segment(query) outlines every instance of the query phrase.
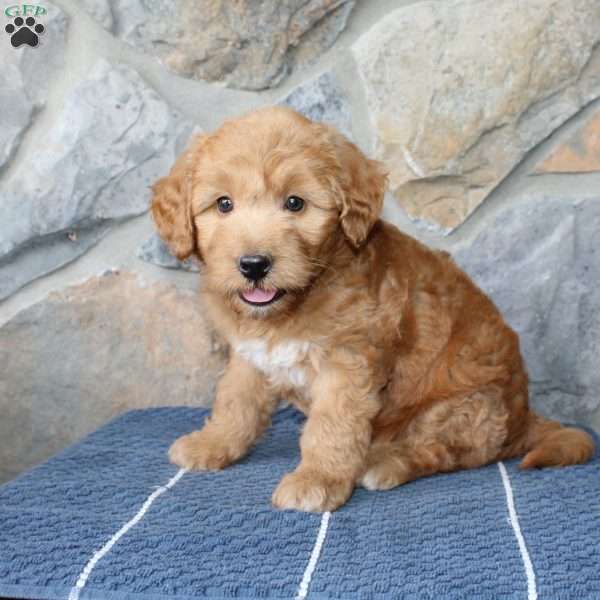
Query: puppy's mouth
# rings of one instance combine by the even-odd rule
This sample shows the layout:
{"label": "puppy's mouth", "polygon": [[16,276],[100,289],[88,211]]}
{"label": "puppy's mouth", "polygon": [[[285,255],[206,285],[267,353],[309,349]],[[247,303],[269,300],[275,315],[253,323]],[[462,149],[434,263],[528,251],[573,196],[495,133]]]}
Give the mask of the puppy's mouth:
{"label": "puppy's mouth", "polygon": [[256,287],[248,290],[244,290],[239,293],[240,298],[246,303],[253,306],[266,306],[272,304],[281,298],[286,292],[283,290],[275,288],[265,289]]}

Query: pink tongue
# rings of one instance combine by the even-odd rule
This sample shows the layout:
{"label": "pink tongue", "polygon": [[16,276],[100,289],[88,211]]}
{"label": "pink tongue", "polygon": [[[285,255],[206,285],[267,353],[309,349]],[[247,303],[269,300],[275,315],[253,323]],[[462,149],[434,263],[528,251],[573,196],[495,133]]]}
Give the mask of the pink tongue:
{"label": "pink tongue", "polygon": [[257,303],[263,303],[271,301],[276,295],[276,290],[265,290],[258,288],[254,288],[254,289],[242,292],[244,299],[250,302]]}

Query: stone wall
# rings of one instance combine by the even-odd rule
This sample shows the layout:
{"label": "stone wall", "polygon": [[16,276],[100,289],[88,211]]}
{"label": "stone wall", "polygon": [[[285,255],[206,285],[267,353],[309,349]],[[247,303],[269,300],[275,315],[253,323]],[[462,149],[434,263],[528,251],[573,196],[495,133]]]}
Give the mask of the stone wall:
{"label": "stone wall", "polygon": [[209,404],[226,352],[213,337],[194,298],[199,276],[197,264],[174,261],[155,236],[148,215],[149,185],[165,173],[194,130],[211,130],[225,118],[264,104],[286,103],[316,119],[333,123],[371,155],[385,161],[392,177],[384,217],[431,245],[448,250],[494,299],[520,334],[532,384],[532,402],[543,414],[600,427],[600,9],[598,0],[287,0],[280,2],[205,0],[53,0],[37,19],[46,28],[37,47],[12,47],[9,35],[1,31],[0,112],[0,479],[5,479],[39,461],[125,409],[162,404]]}

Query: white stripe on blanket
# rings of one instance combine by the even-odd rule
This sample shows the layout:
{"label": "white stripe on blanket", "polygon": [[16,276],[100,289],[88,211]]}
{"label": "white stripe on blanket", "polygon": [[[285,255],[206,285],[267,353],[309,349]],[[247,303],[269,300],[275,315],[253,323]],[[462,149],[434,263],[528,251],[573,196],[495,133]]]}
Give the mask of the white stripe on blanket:
{"label": "white stripe on blanket", "polygon": [[79,576],[75,586],[71,589],[68,600],[78,600],[79,596],[96,564],[106,555],[117,542],[124,535],[142,519],[152,504],[157,498],[175,485],[187,471],[187,469],[180,469],[175,476],[170,479],[166,485],[158,488],[148,497],[140,509],[133,518],[123,525],[90,559]]}
{"label": "white stripe on blanket", "polygon": [[516,512],[512,488],[509,476],[503,463],[498,461],[498,466],[503,482],[506,495],[506,499],[509,515],[509,521],[512,527],[517,540],[525,570],[527,580],[528,600],[537,600],[536,578],[532,563],[520,526],[518,517]]}
{"label": "white stripe on blanket", "polygon": [[309,586],[315,569],[317,565],[324,542],[327,534],[329,522],[331,516],[331,512],[324,512],[322,516],[320,526],[310,558],[306,568],[296,596],[296,600],[302,600],[307,597]]}

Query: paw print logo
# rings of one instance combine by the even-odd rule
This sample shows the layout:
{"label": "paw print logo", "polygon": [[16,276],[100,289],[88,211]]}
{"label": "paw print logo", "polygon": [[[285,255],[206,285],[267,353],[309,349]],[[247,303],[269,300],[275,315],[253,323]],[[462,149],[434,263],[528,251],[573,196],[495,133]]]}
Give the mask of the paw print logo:
{"label": "paw print logo", "polygon": [[10,39],[12,46],[16,48],[24,44],[26,44],[32,47],[36,47],[39,42],[39,35],[43,34],[45,30],[44,24],[37,23],[33,17],[28,17],[24,20],[21,16],[14,18],[13,22],[6,25],[5,30],[7,34],[11,35]]}

